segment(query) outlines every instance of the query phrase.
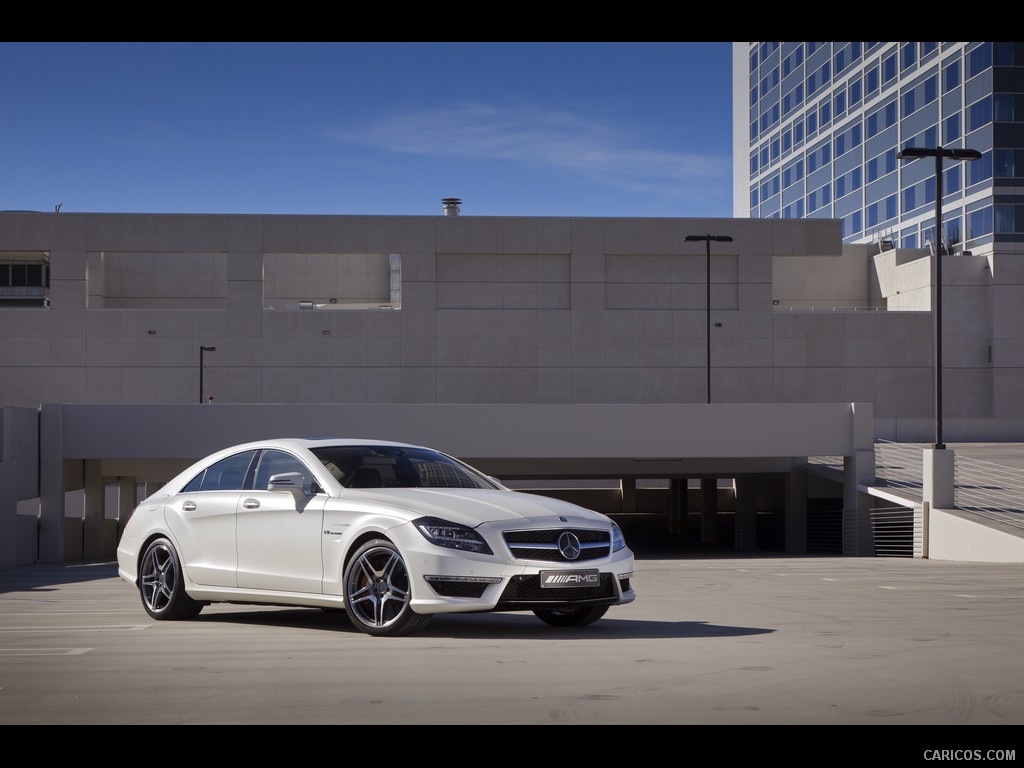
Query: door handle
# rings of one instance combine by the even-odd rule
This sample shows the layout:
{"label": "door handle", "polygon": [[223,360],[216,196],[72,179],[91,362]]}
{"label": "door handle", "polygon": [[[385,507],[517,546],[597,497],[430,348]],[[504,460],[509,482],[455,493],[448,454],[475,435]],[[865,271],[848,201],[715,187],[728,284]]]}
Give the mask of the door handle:
{"label": "door handle", "polygon": [[260,507],[260,504],[258,500],[251,498],[246,498],[242,504],[243,508],[248,509],[256,509]]}
{"label": "door handle", "polygon": [[183,511],[195,511],[197,507],[195,503],[191,501],[187,501],[182,504]]}

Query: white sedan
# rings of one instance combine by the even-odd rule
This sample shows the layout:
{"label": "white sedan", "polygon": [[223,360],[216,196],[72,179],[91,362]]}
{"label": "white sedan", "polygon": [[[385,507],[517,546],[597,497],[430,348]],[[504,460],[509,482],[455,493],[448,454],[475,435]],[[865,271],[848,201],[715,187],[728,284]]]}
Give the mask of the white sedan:
{"label": "white sedan", "polygon": [[583,626],[599,620],[611,606],[633,602],[634,557],[617,525],[607,516],[560,500],[509,489],[455,458],[425,447],[374,440],[336,439],[274,439],[226,448],[196,463],[138,504],[126,524],[117,549],[119,576],[139,589],[144,609],[154,619],[189,619],[211,602],[282,605],[344,610],[357,628],[371,635],[405,635],[421,630],[438,612],[529,611],[552,626]]}

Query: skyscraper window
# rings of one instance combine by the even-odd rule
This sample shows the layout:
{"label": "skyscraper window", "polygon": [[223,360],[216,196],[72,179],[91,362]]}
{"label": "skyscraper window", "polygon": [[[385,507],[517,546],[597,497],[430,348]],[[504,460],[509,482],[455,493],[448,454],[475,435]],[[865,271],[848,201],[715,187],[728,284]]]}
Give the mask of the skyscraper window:
{"label": "skyscraper window", "polygon": [[[752,193],[737,196],[737,214],[767,217],[832,216],[841,220],[845,242],[871,242],[880,227],[903,233],[920,243],[934,216],[935,186],[933,169],[926,161],[900,162],[896,155],[905,147],[948,146],[974,148],[982,153],[981,160],[948,163],[944,170],[943,218],[957,222],[955,236],[969,241],[975,231],[994,248],[1010,226],[1016,227],[1017,212],[994,208],[994,176],[998,173],[1000,197],[1013,193],[1019,178],[1024,185],[1024,133],[1011,129],[1024,111],[1024,81],[1010,68],[983,79],[977,77],[993,68],[1012,67],[1019,43],[925,42],[809,42],[784,44],[780,59],[779,44],[742,43],[742,60],[758,58],[759,67],[737,83],[735,98],[739,125],[751,124],[748,159],[737,160],[734,183]],[[774,92],[774,104],[751,105],[750,91],[763,89]],[[792,196],[801,181],[808,185],[799,207]],[[773,70],[789,90],[783,95],[773,85]],[[777,202],[780,167],[785,192]],[[802,176],[797,172],[796,160],[803,161]],[[748,198],[761,204],[743,208]]]}

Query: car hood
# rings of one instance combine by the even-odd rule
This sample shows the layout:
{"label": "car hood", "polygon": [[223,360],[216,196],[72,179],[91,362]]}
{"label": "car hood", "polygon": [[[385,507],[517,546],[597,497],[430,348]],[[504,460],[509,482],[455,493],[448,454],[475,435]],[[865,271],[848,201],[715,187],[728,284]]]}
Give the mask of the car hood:
{"label": "car hood", "polygon": [[604,515],[568,502],[544,496],[521,492],[502,490],[439,488],[386,488],[360,491],[346,490],[342,496],[399,507],[419,516],[436,517],[472,527],[487,523],[530,520],[542,525],[563,525],[567,523],[577,525],[609,525],[609,519]]}

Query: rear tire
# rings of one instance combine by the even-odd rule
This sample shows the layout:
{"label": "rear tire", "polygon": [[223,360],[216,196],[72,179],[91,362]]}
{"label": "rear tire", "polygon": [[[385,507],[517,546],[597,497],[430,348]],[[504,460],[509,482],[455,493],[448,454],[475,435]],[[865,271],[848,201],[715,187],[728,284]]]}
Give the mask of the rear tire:
{"label": "rear tire", "polygon": [[547,624],[558,627],[576,627],[589,625],[597,621],[606,614],[609,606],[591,606],[570,609],[534,610],[535,615]]}
{"label": "rear tire", "polygon": [[158,538],[148,546],[142,558],[139,573],[139,589],[144,608],[151,617],[158,620],[184,620],[193,618],[199,614],[204,604],[194,600],[184,590],[184,577],[179,558],[171,542],[165,538]]}

